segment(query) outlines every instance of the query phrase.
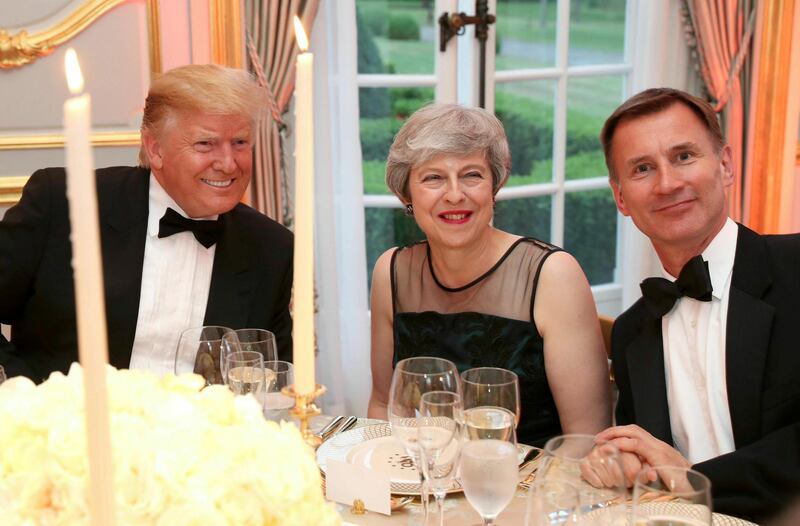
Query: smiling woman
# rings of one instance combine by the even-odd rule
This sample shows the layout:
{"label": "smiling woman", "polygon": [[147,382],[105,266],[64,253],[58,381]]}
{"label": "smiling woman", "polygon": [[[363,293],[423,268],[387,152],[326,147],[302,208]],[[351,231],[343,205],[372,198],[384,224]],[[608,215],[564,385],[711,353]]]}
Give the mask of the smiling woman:
{"label": "smiling woman", "polygon": [[433,356],[450,359],[462,370],[483,365],[512,369],[519,377],[523,412],[517,431],[519,441],[536,445],[563,431],[595,433],[610,423],[609,389],[605,354],[594,304],[586,279],[575,259],[556,247],[535,239],[521,237],[492,227],[495,195],[506,181],[511,163],[505,132],[496,117],[482,109],[439,104],[426,106],[411,116],[396,137],[389,154],[386,175],[387,184],[409,210],[428,240],[388,251],[379,258],[372,276],[372,359],[373,387],[369,411],[371,417],[384,418],[394,362],[414,356]]}

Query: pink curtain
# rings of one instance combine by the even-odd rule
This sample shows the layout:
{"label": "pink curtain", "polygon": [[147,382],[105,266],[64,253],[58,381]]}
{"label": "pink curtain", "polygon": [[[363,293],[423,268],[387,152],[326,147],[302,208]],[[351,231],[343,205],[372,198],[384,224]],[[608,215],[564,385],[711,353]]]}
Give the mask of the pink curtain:
{"label": "pink curtain", "polygon": [[720,114],[724,134],[733,151],[734,183],[729,195],[730,213],[735,220],[741,220],[743,213],[743,170],[747,153],[745,136],[748,116],[746,102],[749,98],[750,76],[749,67],[746,63],[751,49],[752,36],[755,25],[756,6],[754,0],[684,0],[691,25],[689,35],[695,38],[690,42],[696,49],[700,72],[715,109]]}
{"label": "pink curtain", "polygon": [[320,0],[245,0],[249,66],[269,95],[269,108],[257,134],[254,152],[254,168],[251,189],[252,206],[278,222],[284,223],[288,203],[283,160],[282,131],[285,127],[283,117],[294,90],[295,60],[299,51],[295,41],[292,17],[296,15],[301,19],[309,37]]}

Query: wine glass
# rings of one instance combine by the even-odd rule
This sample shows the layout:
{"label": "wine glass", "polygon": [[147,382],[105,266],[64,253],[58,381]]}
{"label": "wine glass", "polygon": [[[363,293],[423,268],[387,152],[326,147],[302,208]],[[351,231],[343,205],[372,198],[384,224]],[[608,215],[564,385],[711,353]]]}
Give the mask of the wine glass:
{"label": "wine glass", "polygon": [[[639,474],[634,485],[633,496],[632,523],[636,526],[673,525],[674,526],[710,526],[712,518],[711,483],[705,475],[689,468],[670,466],[660,466],[642,470]],[[656,479],[651,481],[651,474],[656,475]]]}
{"label": "wine glass", "polygon": [[417,420],[418,441],[424,476],[436,500],[440,526],[444,525],[444,499],[454,477],[458,464],[463,417],[460,394],[446,391],[431,391],[422,395],[420,405],[419,416]]}
{"label": "wine glass", "polygon": [[[223,335],[222,342],[222,348],[223,358],[220,363],[224,366],[224,356],[230,352],[243,351],[257,351],[262,353],[265,362],[278,360],[277,353],[276,339],[273,333],[264,329],[251,329],[247,328],[234,330],[234,334],[229,334]],[[225,371],[222,369],[222,376],[225,377]]]}
{"label": "wine glass", "polygon": [[278,422],[284,420],[290,420],[289,411],[295,406],[295,399],[285,395],[280,390],[294,383],[294,371],[292,363],[284,361],[273,360],[264,362],[267,384],[265,388],[264,403],[264,414],[267,419]]}
{"label": "wine glass", "polygon": [[[252,394],[263,404],[263,395],[268,380],[264,364],[263,356],[258,351],[238,351],[229,354],[225,357],[227,376],[227,385],[235,394],[240,395]],[[270,376],[269,383],[274,377],[274,373],[269,371]]]}
{"label": "wine glass", "polygon": [[[625,503],[627,497],[618,449],[609,442],[595,440],[594,435],[568,434],[550,439],[545,446],[545,455],[536,476],[536,481],[557,481],[571,484],[577,488],[580,504],[579,515],[588,516],[595,526],[614,526],[626,524]],[[606,480],[606,485],[594,485],[589,481]]]}
{"label": "wine glass", "polygon": [[221,368],[225,364],[221,361],[222,347],[222,340],[225,335],[232,334],[235,339],[235,332],[230,328],[219,326],[204,326],[184,330],[181,334],[176,352],[174,363],[174,370],[176,374],[191,372],[199,374],[205,378],[207,385],[225,383]]}
{"label": "wine glass", "polygon": [[399,361],[395,367],[389,392],[389,401],[387,407],[387,414],[392,434],[404,447],[414,462],[420,474],[424,521],[427,521],[428,512],[427,503],[427,489],[421,465],[418,442],[417,421],[421,399],[426,392],[437,391],[446,391],[460,394],[460,382],[456,366],[449,360],[431,357],[413,357]]}
{"label": "wine glass", "polygon": [[505,369],[489,367],[479,367],[462,372],[463,405],[466,432],[469,439],[493,439],[516,442],[515,429],[519,421],[520,407],[519,383],[517,375],[511,371]]}
{"label": "wine glass", "polygon": [[572,484],[566,481],[551,479],[536,480],[529,492],[526,511],[525,526],[558,526],[578,523],[580,502],[578,489]]}

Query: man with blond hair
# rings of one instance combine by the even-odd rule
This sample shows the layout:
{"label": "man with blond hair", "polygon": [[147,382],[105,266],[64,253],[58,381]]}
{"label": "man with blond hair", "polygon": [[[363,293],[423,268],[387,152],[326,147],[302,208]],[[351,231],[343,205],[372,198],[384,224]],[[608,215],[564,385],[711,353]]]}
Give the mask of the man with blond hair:
{"label": "man with blond hair", "polygon": [[762,236],[729,219],[726,191],[733,181],[731,150],[725,142],[715,114],[706,101],[677,90],[662,88],[640,92],[621,105],[607,120],[601,135],[616,205],[651,241],[663,267],[662,277],[649,278],[642,282],[643,297],[617,319],[612,334],[612,359],[619,395],[616,426],[598,434],[598,439],[612,440],[621,450],[628,484],[643,467],[651,478],[658,476],[658,466],[690,466],[711,479],[714,510],[759,520],[779,510],[800,487],[800,362],[800,235]]}
{"label": "man with blond hair", "polygon": [[[153,81],[144,107],[139,167],[112,167],[97,170],[97,180],[110,363],[119,368],[142,368],[164,373],[172,370],[179,336],[182,330],[207,324],[234,328],[263,328],[275,332],[280,359],[291,359],[291,320],[288,309],[292,280],[292,234],[285,228],[240,202],[250,180],[255,125],[264,103],[263,94],[245,71],[210,65],[190,65],[171,70]],[[8,211],[0,224],[0,322],[11,325],[11,341],[0,340],[0,361],[10,375],[24,375],[41,382],[53,371],[66,371],[77,358],[77,347],[68,204],[65,195],[65,171],[61,168],[46,168],[31,175],[19,203]]]}

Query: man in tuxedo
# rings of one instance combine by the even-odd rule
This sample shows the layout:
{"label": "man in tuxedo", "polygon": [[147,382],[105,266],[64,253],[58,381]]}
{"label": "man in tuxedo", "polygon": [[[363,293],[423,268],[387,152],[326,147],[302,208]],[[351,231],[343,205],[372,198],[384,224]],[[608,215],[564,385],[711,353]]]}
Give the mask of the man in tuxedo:
{"label": "man in tuxedo", "polygon": [[601,137],[616,205],[651,241],[663,267],[663,277],[649,278],[642,283],[643,297],[617,319],[612,332],[613,368],[620,396],[616,412],[618,426],[598,434],[598,439],[612,440],[621,451],[628,484],[643,467],[652,479],[658,472],[649,468],[662,465],[691,466],[711,479],[715,511],[759,519],[778,510],[800,487],[800,246],[799,235],[762,236],[729,219],[726,192],[733,180],[730,146],[726,145],[715,114],[707,102],[680,91],[669,89],[649,89],[624,102],[606,121]]}
{"label": "man in tuxedo", "polygon": [[[119,368],[143,368],[163,372],[171,371],[181,330],[202,325],[218,325],[234,328],[265,328],[276,333],[279,358],[291,360],[291,320],[288,309],[292,283],[293,235],[282,226],[239,202],[250,181],[256,120],[265,102],[261,91],[245,71],[210,65],[193,65],[173,69],[153,81],[145,105],[141,133],[140,167],[115,167],[96,170],[110,363]],[[0,361],[10,375],[25,375],[39,382],[55,371],[66,371],[78,357],[69,222],[63,168],[47,168],[32,174],[19,203],[8,211],[0,224],[0,322],[11,325],[11,341],[0,340]]]}

